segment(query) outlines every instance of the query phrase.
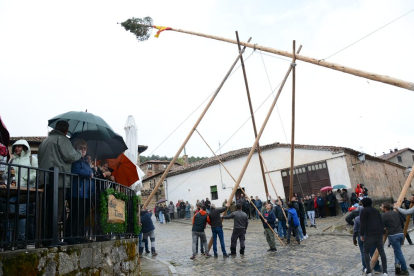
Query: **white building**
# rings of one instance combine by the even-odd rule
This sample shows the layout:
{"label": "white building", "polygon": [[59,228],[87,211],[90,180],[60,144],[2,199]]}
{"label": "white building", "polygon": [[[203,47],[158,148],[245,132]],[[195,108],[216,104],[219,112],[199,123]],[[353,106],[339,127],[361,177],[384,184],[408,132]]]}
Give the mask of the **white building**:
{"label": "white building", "polygon": [[[398,196],[401,189],[401,183],[404,184],[404,167],[397,164],[368,155],[363,165],[357,158],[359,152],[348,148],[340,147],[301,145],[295,145],[295,165],[294,192],[301,196],[315,194],[324,186],[333,186],[337,184],[343,184],[353,191],[358,183],[364,183],[374,196],[388,198],[392,196]],[[174,170],[169,173],[166,180],[166,193],[168,201],[176,202],[180,199],[188,200],[192,205],[198,200],[208,197],[215,204],[221,206],[224,199],[228,199],[234,186],[234,181],[214,157],[191,164],[189,167]],[[273,199],[277,197],[268,176],[270,175],[279,196],[285,199],[289,192],[290,144],[273,143],[261,147],[262,155],[269,171],[266,179],[269,193]],[[257,196],[264,200],[266,196],[257,151],[251,159],[240,185],[249,196]],[[223,163],[233,176],[237,180],[251,148],[244,148],[239,150],[229,152],[219,156]],[[235,195],[241,194],[240,189]]]}

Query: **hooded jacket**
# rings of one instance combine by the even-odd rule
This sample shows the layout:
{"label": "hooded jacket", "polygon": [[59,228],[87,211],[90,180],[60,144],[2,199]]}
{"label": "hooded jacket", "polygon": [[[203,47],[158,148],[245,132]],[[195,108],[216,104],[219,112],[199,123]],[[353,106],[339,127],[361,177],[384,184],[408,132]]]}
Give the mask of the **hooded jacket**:
{"label": "hooded jacket", "polygon": [[300,223],[298,217],[296,210],[293,208],[289,208],[288,213],[288,225],[291,227],[295,227],[299,226]]}
{"label": "hooded jacket", "polygon": [[[275,224],[276,220],[276,217],[273,211],[272,210],[268,211],[267,210],[263,213],[263,217],[267,220],[268,225],[269,224],[272,229],[276,228]],[[262,217],[260,215],[260,218],[263,224],[264,228],[269,228],[269,227],[264,221]]]}
{"label": "hooded jacket", "polygon": [[193,218],[193,224],[192,231],[197,232],[204,232],[205,226],[206,228],[206,223],[211,224],[208,216],[206,211],[202,210],[200,210]]}
{"label": "hooded jacket", "polygon": [[[47,138],[40,144],[38,152],[39,162],[39,167],[48,170],[54,167],[58,167],[60,172],[70,173],[71,169],[72,163],[80,159],[81,157],[81,152],[74,149],[69,139],[60,131],[56,130],[52,130]],[[63,176],[60,176],[59,179],[58,187],[62,188],[64,187],[63,180]],[[70,184],[70,177],[66,177],[65,186],[67,189]],[[40,180],[43,181],[42,173],[41,175]],[[45,175],[48,177],[49,173]],[[48,183],[47,179],[45,183]]]}
{"label": "hooded jacket", "polygon": [[[11,155],[15,158],[10,162],[13,164],[22,165],[37,168],[38,166],[38,162],[37,158],[33,156],[31,158],[31,152],[29,144],[26,140],[17,140],[12,147],[12,151]],[[27,187],[28,183],[30,186],[34,186],[36,179],[36,170],[30,170],[30,175],[28,175],[28,169],[24,168],[21,168],[14,166],[15,172],[16,183],[18,186],[19,176],[20,173],[20,187]],[[15,147],[19,145],[23,145],[23,149],[20,155],[15,154]]]}

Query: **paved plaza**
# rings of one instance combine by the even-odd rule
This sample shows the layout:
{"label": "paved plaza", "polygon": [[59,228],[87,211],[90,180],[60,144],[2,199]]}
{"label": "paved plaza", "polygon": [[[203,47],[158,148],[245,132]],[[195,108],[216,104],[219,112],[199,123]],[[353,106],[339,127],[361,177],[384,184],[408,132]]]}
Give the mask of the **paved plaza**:
{"label": "paved plaza", "polygon": [[[362,270],[359,248],[352,244],[352,235],[328,233],[321,233],[323,229],[340,219],[340,216],[333,218],[317,219],[317,229],[307,227],[309,238],[297,245],[295,241],[291,241],[291,246],[282,246],[277,242],[277,253],[267,253],[268,246],[265,239],[261,222],[256,220],[251,220],[246,235],[246,251],[244,256],[237,255],[236,257],[223,258],[218,244],[219,258],[207,258],[199,254],[195,260],[191,260],[191,220],[177,220],[169,224],[162,224],[154,221],[156,228],[156,240],[158,256],[152,258],[150,254],[145,254],[141,260],[142,268],[142,275],[271,275],[362,275]],[[229,254],[232,220],[224,222],[226,250]],[[414,246],[410,246],[406,243],[402,248],[408,263],[414,263]],[[394,274],[394,261],[392,248],[386,248],[390,276]],[[207,227],[206,232],[208,241],[211,236],[211,229]],[[411,271],[414,276],[414,270]]]}

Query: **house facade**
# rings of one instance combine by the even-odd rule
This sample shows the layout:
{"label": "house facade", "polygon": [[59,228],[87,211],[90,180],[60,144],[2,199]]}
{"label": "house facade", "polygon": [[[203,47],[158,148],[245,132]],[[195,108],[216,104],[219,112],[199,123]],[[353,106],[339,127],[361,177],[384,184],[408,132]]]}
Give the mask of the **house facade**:
{"label": "house facade", "polygon": [[[339,184],[345,185],[350,193],[355,190],[357,183],[364,183],[368,189],[371,197],[382,198],[398,197],[406,178],[404,174],[405,167],[370,155],[366,155],[366,161],[362,164],[358,159],[359,152],[348,148],[340,147],[304,145],[295,145],[295,162],[293,191],[301,196],[315,194],[323,187]],[[191,164],[188,168],[179,168],[172,171],[167,176],[165,186],[167,200],[175,202],[180,199],[188,200],[192,205],[198,200],[208,197],[217,205],[221,206],[224,199],[228,199],[234,186],[234,182],[224,169],[214,157]],[[261,147],[262,155],[268,169],[266,176],[268,190],[272,198],[276,198],[276,193],[284,199],[289,193],[290,144],[273,143]],[[266,196],[257,152],[255,152],[250,162],[240,184],[248,196],[257,196],[263,200]],[[223,163],[236,180],[238,178],[250,149],[250,147],[226,153],[219,156]],[[240,189],[235,195],[241,194]]]}
{"label": "house facade", "polygon": [[385,154],[385,153],[382,155],[378,157],[380,158],[398,164],[407,168],[411,167],[412,168],[414,161],[414,150],[410,148],[399,149],[390,150],[390,153]]}
{"label": "house facade", "polygon": [[[171,161],[165,160],[150,160],[143,162],[140,166],[141,170],[146,174],[142,182],[143,186],[141,192],[142,202],[146,202],[148,197],[154,189],[159,180],[170,162]],[[165,180],[160,186],[148,205],[149,208],[153,208],[158,200],[165,198]],[[173,166],[173,170],[182,166],[181,164],[176,162]]]}

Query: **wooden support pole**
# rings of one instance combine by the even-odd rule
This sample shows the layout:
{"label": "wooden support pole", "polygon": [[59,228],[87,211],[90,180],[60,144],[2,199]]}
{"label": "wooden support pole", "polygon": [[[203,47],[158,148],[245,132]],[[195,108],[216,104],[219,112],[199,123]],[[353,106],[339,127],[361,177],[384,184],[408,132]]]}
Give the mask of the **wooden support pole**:
{"label": "wooden support pole", "polygon": [[[404,244],[405,238],[407,234],[408,229],[411,218],[412,215],[410,215],[412,214],[408,215],[407,214],[405,223],[404,228],[404,239],[402,243],[403,244]],[[414,205],[414,203],[411,203],[409,208],[412,208]]]}
{"label": "wooden support pole", "polygon": [[[241,56],[240,59],[243,72],[243,74],[249,105],[250,112],[252,121],[255,138],[257,137],[257,131],[255,119],[250,94],[249,88],[248,84],[246,71],[244,63],[243,56]],[[259,158],[260,165],[266,196],[267,198],[269,195],[268,188],[267,186],[265,174],[263,165],[262,160],[263,159]],[[241,49],[238,33],[236,30],[236,37],[238,45],[238,49],[240,53]],[[259,144],[258,142],[257,149],[260,156],[261,153],[260,142]]]}
{"label": "wooden support pole", "polygon": [[[309,63],[353,75],[380,82],[395,86],[409,90],[414,91],[414,83],[407,81],[388,76],[365,71],[353,68],[339,64],[325,61],[326,60],[300,55],[296,55],[296,59]],[[291,52],[276,49],[246,42],[240,42],[240,44],[246,47],[263,51],[291,58],[294,58]],[[211,35],[175,28],[171,28],[172,31],[194,35],[207,38],[230,43],[237,44],[237,41],[230,39],[225,38],[218,36]],[[154,26],[141,25],[144,27],[152,27]]]}
{"label": "wooden support pole", "polygon": [[[270,174],[266,164],[263,157],[262,157],[261,152],[259,156],[261,160],[262,159],[262,161],[265,167],[267,175],[268,175],[270,181],[275,193],[277,198],[279,197],[275,186],[270,176]],[[284,209],[283,206],[279,200],[279,205],[281,206],[282,210],[283,213],[286,220],[286,221],[288,220]]]}
{"label": "wooden support pole", "polygon": [[291,157],[290,176],[289,201],[292,199],[293,195],[294,169],[294,152],[295,124],[295,70],[296,52],[295,54],[296,48],[295,44],[296,46],[295,40],[293,40],[293,58],[292,65],[293,63],[292,74],[292,111],[291,142]]}
{"label": "wooden support pole", "polygon": [[[196,128],[196,131],[211,151],[216,158],[226,171],[233,180],[235,182],[237,181],[222,162],[221,160],[215,153],[207,142],[199,132]],[[265,220],[261,212],[251,201],[249,195],[247,195],[243,188],[240,187],[240,188],[244,194],[248,199],[250,203],[256,210],[263,220]],[[278,239],[282,246],[284,246],[284,244],[282,240],[280,239],[278,235],[267,222],[266,223],[273,233],[277,239]],[[208,251],[211,249],[212,243],[212,239],[211,237],[208,248],[207,252]],[[227,206],[227,210],[223,212],[223,214],[224,216],[229,208],[229,201]]]}
{"label": "wooden support pole", "polygon": [[[293,42],[293,59],[292,64],[293,62],[292,75],[292,114],[291,145],[291,162],[290,173],[290,177],[289,202],[292,198],[293,196],[293,192],[294,172],[293,174],[294,168],[294,157],[295,135],[295,86],[296,80],[295,76],[296,58],[296,43],[294,39]],[[298,55],[301,49],[302,49],[302,45],[300,45],[299,49],[298,49],[297,53]]]}
{"label": "wooden support pole", "polygon": [[[398,206],[401,206],[403,200],[410,186],[412,181],[414,178],[414,170],[411,170],[411,171],[408,177],[407,178],[402,190],[396,203],[394,203]],[[379,253],[377,249],[371,259],[371,263],[370,264],[372,269],[373,269],[378,259],[379,255]],[[386,240],[388,235],[388,231],[384,236],[383,242],[385,243]]]}
{"label": "wooden support pole", "polygon": [[[217,89],[215,93],[213,95],[205,108],[193,127],[190,131],[185,140],[167,167],[151,193],[145,202],[143,206],[143,209],[147,207],[152,198],[155,194],[174,164],[178,157],[189,140],[194,132],[194,131],[198,126],[211,105],[231,73],[232,72],[240,57],[243,54],[246,47],[244,47],[242,52],[241,50],[239,54],[229,70]],[[251,38],[249,38],[250,42]]]}
{"label": "wooden support pole", "polygon": [[281,84],[277,94],[273,101],[271,106],[265,119],[254,143],[252,146],[250,151],[246,159],[245,163],[237,180],[229,197],[228,203],[229,202],[231,202],[237,190],[246,170],[254,153],[258,143],[261,137],[274,108],[283,88],[290,73],[292,69],[292,66],[289,66],[289,68],[285,75],[285,76]]}

